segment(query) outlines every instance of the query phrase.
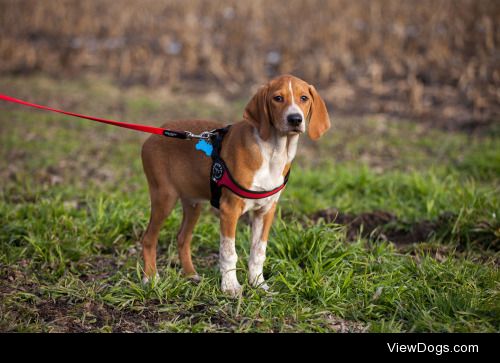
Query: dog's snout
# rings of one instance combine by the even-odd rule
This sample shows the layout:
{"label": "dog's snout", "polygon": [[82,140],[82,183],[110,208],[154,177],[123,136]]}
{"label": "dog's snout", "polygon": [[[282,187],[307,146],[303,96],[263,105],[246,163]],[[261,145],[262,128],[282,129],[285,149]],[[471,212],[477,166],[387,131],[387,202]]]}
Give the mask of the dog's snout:
{"label": "dog's snout", "polygon": [[295,126],[297,126],[301,124],[302,122],[302,117],[299,113],[295,113],[287,116],[287,121],[290,125]]}

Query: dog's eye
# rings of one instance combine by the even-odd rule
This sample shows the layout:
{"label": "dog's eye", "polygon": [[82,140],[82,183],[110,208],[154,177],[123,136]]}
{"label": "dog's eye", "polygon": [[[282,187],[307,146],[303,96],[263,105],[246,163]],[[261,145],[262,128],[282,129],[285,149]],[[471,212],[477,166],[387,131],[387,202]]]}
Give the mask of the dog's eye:
{"label": "dog's eye", "polygon": [[284,100],[284,98],[283,97],[278,95],[279,96],[274,96],[273,99],[278,102],[283,102]]}
{"label": "dog's eye", "polygon": [[300,97],[300,98],[302,102],[306,102],[309,98],[306,96],[304,95]]}

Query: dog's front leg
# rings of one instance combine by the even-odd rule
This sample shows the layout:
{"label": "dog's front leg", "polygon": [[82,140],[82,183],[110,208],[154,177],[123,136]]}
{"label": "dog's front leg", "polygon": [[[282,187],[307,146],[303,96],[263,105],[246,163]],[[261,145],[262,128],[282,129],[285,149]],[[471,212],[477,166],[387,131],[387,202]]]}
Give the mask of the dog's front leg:
{"label": "dog's front leg", "polygon": [[249,281],[252,286],[259,287],[267,291],[269,288],[264,279],[263,272],[263,267],[266,256],[266,250],[269,232],[272,224],[276,207],[276,203],[274,203],[268,211],[260,212],[255,212],[252,224],[252,241],[249,262]]}
{"label": "dog's front leg", "polygon": [[237,222],[241,214],[242,209],[239,203],[221,203],[220,210],[220,253],[219,257],[221,276],[222,281],[221,286],[222,291],[234,297],[240,296],[242,288],[238,281],[236,272],[237,256],[235,248],[235,239]]}

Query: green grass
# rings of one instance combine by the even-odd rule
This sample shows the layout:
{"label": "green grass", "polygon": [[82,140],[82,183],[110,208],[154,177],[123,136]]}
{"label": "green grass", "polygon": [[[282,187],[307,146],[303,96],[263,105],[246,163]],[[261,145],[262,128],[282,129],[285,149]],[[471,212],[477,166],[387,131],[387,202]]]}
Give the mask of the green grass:
{"label": "green grass", "polygon": [[[203,278],[197,285],[180,276],[175,239],[181,216],[178,206],[161,230],[158,262],[161,279],[144,287],[141,283],[140,237],[147,225],[149,201],[139,155],[144,134],[11,106],[0,109],[0,311],[0,331],[215,331],[262,332],[276,331],[311,332],[347,331],[400,332],[500,332],[499,272],[498,267],[500,164],[500,140],[496,131],[474,136],[425,128],[415,123],[374,118],[333,118],[333,131],[317,145],[303,138],[287,191],[283,194],[271,235],[264,272],[273,292],[268,295],[245,284],[243,297],[234,301],[221,293],[217,259],[219,234],[217,218],[206,209],[195,231],[193,245],[194,262]],[[139,88],[120,90],[107,81],[83,80],[62,83],[41,77],[3,79],[1,92],[74,110],[133,122],[160,123],[162,119],[194,116],[238,120],[244,99],[215,105],[203,97]],[[348,238],[345,226],[313,220],[311,216],[320,209],[333,208],[352,214],[382,210],[397,216],[398,229],[425,221],[440,221],[438,231],[419,243],[402,245],[360,233],[355,239]],[[241,221],[238,230],[237,246],[240,283],[246,280],[250,227]],[[442,214],[452,216],[441,222]]]}

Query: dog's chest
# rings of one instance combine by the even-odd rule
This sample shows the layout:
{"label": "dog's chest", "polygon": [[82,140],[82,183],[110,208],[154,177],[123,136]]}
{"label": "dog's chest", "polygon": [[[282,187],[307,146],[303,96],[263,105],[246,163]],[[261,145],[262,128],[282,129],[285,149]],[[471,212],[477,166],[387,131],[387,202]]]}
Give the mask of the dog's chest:
{"label": "dog's chest", "polygon": [[[292,162],[296,152],[298,137],[287,142],[286,139],[273,143],[266,143],[262,141],[257,134],[256,137],[259,145],[263,161],[260,167],[254,175],[250,190],[261,191],[271,190],[283,184],[284,180],[283,173],[287,164]],[[255,210],[260,210],[265,213],[270,209],[275,202],[277,202],[281,194],[281,191],[269,197],[260,199],[246,199],[244,212]]]}
{"label": "dog's chest", "polygon": [[[262,166],[255,175],[253,181],[252,185],[250,189],[254,191],[261,191],[270,190],[275,188],[283,183],[284,179],[281,174],[277,174],[273,172],[274,170],[266,166]],[[281,191],[269,197],[260,199],[246,199],[244,212],[255,210],[260,210],[264,213],[272,207],[273,203],[278,201]]]}

